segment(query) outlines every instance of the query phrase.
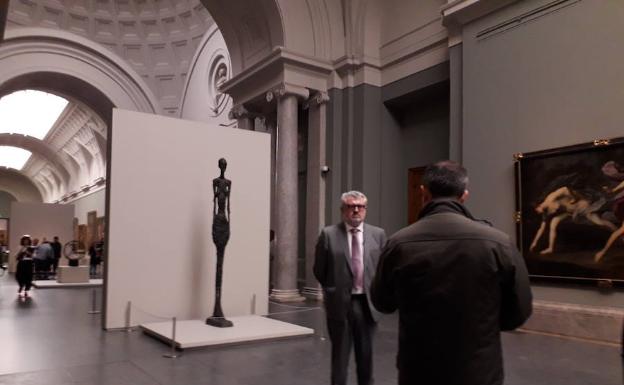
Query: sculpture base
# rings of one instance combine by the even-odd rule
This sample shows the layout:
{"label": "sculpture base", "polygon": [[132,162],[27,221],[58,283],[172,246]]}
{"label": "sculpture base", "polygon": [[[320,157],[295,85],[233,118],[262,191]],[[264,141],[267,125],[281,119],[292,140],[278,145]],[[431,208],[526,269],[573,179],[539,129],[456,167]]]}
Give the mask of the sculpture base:
{"label": "sculpture base", "polygon": [[206,319],[205,323],[208,325],[221,328],[230,327],[234,326],[232,322],[224,318],[216,317],[210,317]]}
{"label": "sculpture base", "polygon": [[[236,344],[275,340],[287,338],[310,336],[314,335],[314,330],[296,325],[260,316],[251,315],[247,316],[236,316],[230,317],[235,326],[226,329],[206,326],[204,320],[186,320],[178,321],[175,342],[176,346],[181,349],[204,347],[212,347]],[[140,326],[144,332],[163,341],[169,345],[171,344],[171,320],[144,324]]]}

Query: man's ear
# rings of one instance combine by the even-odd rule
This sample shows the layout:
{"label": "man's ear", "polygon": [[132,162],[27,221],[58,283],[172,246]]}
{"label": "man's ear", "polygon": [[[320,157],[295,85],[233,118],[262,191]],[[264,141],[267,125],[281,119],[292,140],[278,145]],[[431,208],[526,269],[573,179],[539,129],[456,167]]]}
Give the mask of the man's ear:
{"label": "man's ear", "polygon": [[469,196],[469,192],[468,190],[464,190],[463,194],[461,195],[459,199],[460,203],[464,203],[468,198]]}
{"label": "man's ear", "polygon": [[421,194],[422,200],[422,205],[425,206],[428,202],[432,200],[432,196],[431,193],[424,185],[420,185]]}

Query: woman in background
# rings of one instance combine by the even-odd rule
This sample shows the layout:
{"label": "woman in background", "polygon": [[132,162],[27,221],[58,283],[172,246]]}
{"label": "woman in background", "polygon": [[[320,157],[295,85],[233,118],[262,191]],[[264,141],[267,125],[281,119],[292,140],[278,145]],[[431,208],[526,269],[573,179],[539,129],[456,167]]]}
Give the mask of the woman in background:
{"label": "woman in background", "polygon": [[33,257],[33,253],[34,249],[32,245],[32,241],[29,235],[24,235],[20,240],[20,249],[18,252],[16,257],[17,261],[16,278],[19,285],[18,294],[19,296],[24,289],[24,296],[28,298],[28,293],[31,288],[32,284],[34,266]]}

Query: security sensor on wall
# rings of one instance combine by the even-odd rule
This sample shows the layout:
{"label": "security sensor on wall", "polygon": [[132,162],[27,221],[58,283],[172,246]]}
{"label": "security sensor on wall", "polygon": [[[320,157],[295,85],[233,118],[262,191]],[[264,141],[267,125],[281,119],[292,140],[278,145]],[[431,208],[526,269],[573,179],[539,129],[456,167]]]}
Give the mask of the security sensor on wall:
{"label": "security sensor on wall", "polygon": [[326,165],[321,167],[321,173],[322,175],[327,174],[330,170],[330,168]]}

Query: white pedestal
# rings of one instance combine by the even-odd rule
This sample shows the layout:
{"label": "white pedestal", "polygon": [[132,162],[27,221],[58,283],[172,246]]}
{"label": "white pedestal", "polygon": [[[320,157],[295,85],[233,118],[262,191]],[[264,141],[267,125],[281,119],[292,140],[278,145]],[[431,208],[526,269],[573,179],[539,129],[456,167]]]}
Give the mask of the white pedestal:
{"label": "white pedestal", "polygon": [[33,286],[39,289],[62,288],[75,288],[96,287],[100,287],[104,284],[102,279],[91,279],[87,282],[73,283],[61,283],[51,280],[37,280],[33,281]]}
{"label": "white pedestal", "polygon": [[[186,320],[177,322],[175,341],[177,347],[181,349],[208,346],[235,344],[254,341],[279,339],[300,336],[312,335],[315,330],[284,322],[260,316],[251,315],[247,316],[230,317],[226,318],[234,323],[234,327],[222,328],[206,325],[204,320]],[[170,344],[172,332],[172,321],[143,324],[139,325],[145,332]]]}
{"label": "white pedestal", "polygon": [[85,283],[89,282],[89,266],[75,266],[77,267],[69,266],[59,266],[57,270],[57,283]]}

